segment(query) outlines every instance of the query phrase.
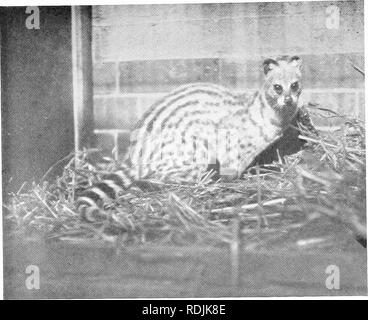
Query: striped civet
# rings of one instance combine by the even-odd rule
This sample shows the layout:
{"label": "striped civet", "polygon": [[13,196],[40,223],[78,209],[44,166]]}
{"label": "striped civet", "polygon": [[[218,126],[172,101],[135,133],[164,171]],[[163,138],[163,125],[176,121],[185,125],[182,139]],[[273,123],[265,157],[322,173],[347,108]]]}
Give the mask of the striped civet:
{"label": "striped civet", "polygon": [[298,99],[302,89],[301,82],[301,58],[294,56],[283,56],[275,59],[267,59],[263,62],[264,82],[260,89],[248,98],[236,94],[221,86],[207,83],[198,83],[182,86],[163,97],[149,108],[136,125],[132,133],[130,148],[126,159],[117,171],[104,175],[101,180],[80,194],[77,200],[77,206],[82,209],[87,207],[98,208],[107,200],[114,200],[135,182],[141,179],[151,179],[177,183],[194,183],[210,167],[217,163],[219,168],[219,175],[228,179],[239,177],[255,158],[261,152],[279,138],[288,126],[298,110]]}

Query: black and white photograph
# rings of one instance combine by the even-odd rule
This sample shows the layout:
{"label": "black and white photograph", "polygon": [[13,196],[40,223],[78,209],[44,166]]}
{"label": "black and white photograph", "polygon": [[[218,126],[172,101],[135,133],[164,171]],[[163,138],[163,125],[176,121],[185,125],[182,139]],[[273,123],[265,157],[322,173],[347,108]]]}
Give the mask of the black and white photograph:
{"label": "black and white photograph", "polygon": [[[3,299],[28,299],[244,298],[367,297],[365,103],[364,0],[326,1],[279,1],[197,2],[108,4],[99,1],[86,5],[59,4],[10,6],[0,4],[0,46],[1,112]],[[141,315],[163,315],[173,317],[178,310],[146,306]],[[179,311],[189,315],[206,313],[204,306]],[[209,312],[226,312],[217,305],[212,305]]]}

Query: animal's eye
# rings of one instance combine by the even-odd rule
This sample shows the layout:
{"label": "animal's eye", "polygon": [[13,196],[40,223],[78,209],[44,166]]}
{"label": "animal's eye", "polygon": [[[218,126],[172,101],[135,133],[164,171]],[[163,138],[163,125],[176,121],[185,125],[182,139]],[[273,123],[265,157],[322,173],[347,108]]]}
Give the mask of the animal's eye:
{"label": "animal's eye", "polygon": [[282,93],[283,89],[281,85],[276,84],[273,86],[275,91],[279,94]]}
{"label": "animal's eye", "polygon": [[294,92],[295,91],[299,89],[299,85],[298,82],[295,82],[291,84],[291,88]]}

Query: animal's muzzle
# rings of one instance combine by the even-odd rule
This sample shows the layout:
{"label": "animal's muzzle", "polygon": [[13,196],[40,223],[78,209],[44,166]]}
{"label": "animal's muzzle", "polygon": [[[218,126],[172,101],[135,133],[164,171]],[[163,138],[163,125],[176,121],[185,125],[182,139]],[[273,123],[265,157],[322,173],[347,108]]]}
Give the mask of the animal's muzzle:
{"label": "animal's muzzle", "polygon": [[290,96],[285,96],[284,100],[286,105],[291,105],[293,101],[292,97]]}

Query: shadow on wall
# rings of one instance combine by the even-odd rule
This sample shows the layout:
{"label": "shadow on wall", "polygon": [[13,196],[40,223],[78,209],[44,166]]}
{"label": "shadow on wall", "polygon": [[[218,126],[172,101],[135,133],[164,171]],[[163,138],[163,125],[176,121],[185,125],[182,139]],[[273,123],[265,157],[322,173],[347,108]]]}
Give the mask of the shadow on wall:
{"label": "shadow on wall", "polygon": [[24,182],[39,179],[52,165],[72,151],[74,147],[72,88],[71,35],[71,7],[39,7],[40,13],[40,29],[27,29],[25,23],[27,16],[25,7],[1,8],[1,24],[2,30],[1,51],[2,111],[3,195],[5,199],[8,192],[17,191]]}

